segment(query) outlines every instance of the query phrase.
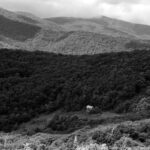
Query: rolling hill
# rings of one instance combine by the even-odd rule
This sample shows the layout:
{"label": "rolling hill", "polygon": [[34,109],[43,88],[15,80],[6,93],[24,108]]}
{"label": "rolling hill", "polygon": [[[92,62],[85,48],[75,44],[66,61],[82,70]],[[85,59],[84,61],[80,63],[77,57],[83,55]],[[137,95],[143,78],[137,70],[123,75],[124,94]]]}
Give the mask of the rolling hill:
{"label": "rolling hill", "polygon": [[6,37],[13,39],[13,40],[24,41],[30,38],[34,38],[35,35],[40,31],[40,27],[32,25],[31,25],[24,23],[11,20],[8,19],[1,15],[0,16],[0,35]]}
{"label": "rolling hill", "polygon": [[150,38],[149,29],[150,27],[145,25],[140,25],[113,19],[106,17],[86,19],[76,18],[67,18],[63,17],[57,18],[43,19],[35,16],[29,13],[23,12],[11,12],[1,8],[0,11],[0,48],[25,49],[31,51],[37,50],[44,51],[66,54],[80,55],[87,54],[92,55],[90,54],[95,54],[107,52],[129,51],[133,49],[131,41],[136,41],[136,43],[140,43],[140,49],[143,49],[143,42],[148,43]]}
{"label": "rolling hill", "polygon": [[47,19],[54,22],[61,26],[67,31],[85,31],[90,32],[101,33],[113,36],[130,37],[135,37],[141,39],[150,39],[150,26],[147,25],[137,24],[132,23],[115,19],[103,16],[99,18],[91,18],[87,19],[79,18],[67,18],[63,17],[53,18]]}

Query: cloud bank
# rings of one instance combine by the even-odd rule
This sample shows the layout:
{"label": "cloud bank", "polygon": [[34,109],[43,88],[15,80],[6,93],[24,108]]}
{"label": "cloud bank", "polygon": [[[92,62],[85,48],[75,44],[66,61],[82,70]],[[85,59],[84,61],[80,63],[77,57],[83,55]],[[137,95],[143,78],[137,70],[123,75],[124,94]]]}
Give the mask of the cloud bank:
{"label": "cloud bank", "polygon": [[25,11],[30,12],[38,16],[46,18],[49,17],[57,17],[61,16],[74,17],[84,17],[88,18],[93,17],[106,16],[114,18],[120,19],[137,23],[148,24],[150,25],[150,0],[0,0],[0,7],[2,7],[9,10],[18,11]]}

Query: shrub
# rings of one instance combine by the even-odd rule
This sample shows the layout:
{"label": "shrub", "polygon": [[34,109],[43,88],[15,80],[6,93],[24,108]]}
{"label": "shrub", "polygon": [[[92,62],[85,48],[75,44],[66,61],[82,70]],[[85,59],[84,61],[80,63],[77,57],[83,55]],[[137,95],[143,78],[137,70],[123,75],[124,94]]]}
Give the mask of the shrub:
{"label": "shrub", "polygon": [[150,114],[150,97],[145,97],[141,99],[136,106],[134,110],[137,114],[140,114],[146,116],[144,115],[149,116]]}

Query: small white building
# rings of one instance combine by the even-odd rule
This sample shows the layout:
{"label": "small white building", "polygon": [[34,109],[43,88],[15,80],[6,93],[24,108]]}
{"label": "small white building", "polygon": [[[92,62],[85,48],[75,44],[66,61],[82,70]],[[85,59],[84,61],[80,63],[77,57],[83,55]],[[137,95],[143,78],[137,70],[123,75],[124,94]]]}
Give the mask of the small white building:
{"label": "small white building", "polygon": [[88,105],[86,107],[86,112],[89,113],[94,109],[94,106]]}

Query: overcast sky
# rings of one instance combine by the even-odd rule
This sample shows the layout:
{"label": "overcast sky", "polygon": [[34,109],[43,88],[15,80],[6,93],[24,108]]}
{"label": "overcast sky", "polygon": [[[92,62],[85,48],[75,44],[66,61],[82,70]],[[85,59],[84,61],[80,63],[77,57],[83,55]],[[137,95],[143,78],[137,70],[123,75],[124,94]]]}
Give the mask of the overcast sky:
{"label": "overcast sky", "polygon": [[150,24],[150,0],[0,0],[0,7],[7,8],[5,9],[16,11],[25,11],[30,12],[38,16],[43,17],[56,17],[60,16],[79,17],[98,17],[102,15],[115,18],[121,19],[138,23],[146,24]]}

